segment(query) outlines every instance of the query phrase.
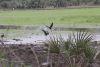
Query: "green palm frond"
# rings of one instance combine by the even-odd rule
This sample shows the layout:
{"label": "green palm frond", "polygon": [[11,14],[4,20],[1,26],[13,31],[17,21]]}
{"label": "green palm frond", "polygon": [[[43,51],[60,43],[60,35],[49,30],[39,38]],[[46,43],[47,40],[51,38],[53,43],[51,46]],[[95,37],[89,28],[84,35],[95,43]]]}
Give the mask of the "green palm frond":
{"label": "green palm frond", "polygon": [[93,39],[93,35],[87,31],[88,32],[83,31],[79,30],[81,31],[77,31],[76,37],[74,31],[73,33],[73,37],[75,40],[75,44],[71,46],[74,48],[72,50],[75,54],[79,54],[82,53],[87,45],[87,43],[91,41]]}
{"label": "green palm frond", "polygon": [[[47,39],[47,42],[45,44],[46,47],[49,48],[50,45],[50,52],[55,53],[62,53],[67,56],[68,55],[69,56],[76,55],[76,56],[84,53],[85,55],[89,60],[90,62],[92,60],[96,53],[96,49],[89,46],[88,43],[89,42],[92,40],[93,40],[94,35],[93,35],[87,31],[86,32],[81,30],[79,32],[78,30],[76,34],[73,32],[74,33],[69,35],[67,40],[64,40],[62,36],[57,37],[57,38],[53,36],[54,37],[50,37],[50,39]],[[48,50],[48,49],[44,49],[47,50]]]}
{"label": "green palm frond", "polygon": [[[45,45],[48,49],[50,44],[50,52],[55,53],[59,53],[60,51],[60,45],[59,45],[61,41],[59,41],[59,39],[54,37],[50,37],[50,39],[47,39],[47,43],[45,43]],[[45,50],[47,50],[46,48]]]}
{"label": "green palm frond", "polygon": [[97,51],[98,50],[93,47],[92,47],[89,46],[85,48],[84,52],[85,56],[89,59],[89,62],[91,62]]}

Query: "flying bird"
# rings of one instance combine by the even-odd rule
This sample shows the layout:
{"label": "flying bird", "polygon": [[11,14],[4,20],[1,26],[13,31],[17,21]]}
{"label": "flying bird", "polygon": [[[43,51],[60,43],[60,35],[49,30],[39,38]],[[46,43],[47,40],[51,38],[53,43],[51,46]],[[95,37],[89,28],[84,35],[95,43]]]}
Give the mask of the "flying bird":
{"label": "flying bird", "polygon": [[49,32],[42,29],[43,33],[44,31],[45,36],[49,35]]}
{"label": "flying bird", "polygon": [[51,31],[52,33],[53,22],[52,22],[50,26],[45,26],[48,27]]}

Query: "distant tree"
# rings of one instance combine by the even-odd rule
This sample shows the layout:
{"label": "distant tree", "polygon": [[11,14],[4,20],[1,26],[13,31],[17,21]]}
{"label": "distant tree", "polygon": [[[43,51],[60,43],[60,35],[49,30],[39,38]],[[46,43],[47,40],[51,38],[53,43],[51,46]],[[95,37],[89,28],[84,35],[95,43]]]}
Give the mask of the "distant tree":
{"label": "distant tree", "polygon": [[94,4],[98,4],[98,1],[100,0],[95,0],[94,3]]}
{"label": "distant tree", "polygon": [[9,3],[6,1],[2,1],[1,3],[1,7],[6,8],[8,8],[9,7]]}
{"label": "distant tree", "polygon": [[100,0],[0,0],[0,8],[12,8],[19,9],[32,8],[44,8],[49,6],[58,7],[63,7],[75,5],[86,4],[90,3],[88,2],[93,2],[95,6],[96,5],[100,5]]}

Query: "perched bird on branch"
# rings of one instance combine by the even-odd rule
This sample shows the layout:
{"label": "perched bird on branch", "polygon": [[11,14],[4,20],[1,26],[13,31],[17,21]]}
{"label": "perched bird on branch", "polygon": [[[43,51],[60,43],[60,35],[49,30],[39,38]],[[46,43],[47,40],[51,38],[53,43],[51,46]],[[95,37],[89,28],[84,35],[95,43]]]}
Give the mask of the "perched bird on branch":
{"label": "perched bird on branch", "polygon": [[50,26],[45,26],[48,27],[51,31],[52,33],[53,22],[52,22]]}
{"label": "perched bird on branch", "polygon": [[43,33],[44,31],[45,36],[49,35],[49,32],[42,29]]}

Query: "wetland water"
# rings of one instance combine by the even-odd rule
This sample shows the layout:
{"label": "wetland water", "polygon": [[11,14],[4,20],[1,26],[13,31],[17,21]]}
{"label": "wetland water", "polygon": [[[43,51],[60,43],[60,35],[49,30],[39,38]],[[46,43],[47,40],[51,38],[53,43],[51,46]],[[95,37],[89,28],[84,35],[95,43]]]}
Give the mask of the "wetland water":
{"label": "wetland water", "polygon": [[[78,28],[70,27],[72,28],[60,27],[53,27],[53,32],[49,31],[51,33],[47,36],[46,36],[42,33],[35,34],[35,33],[30,36],[28,34],[28,37],[19,37],[9,38],[5,38],[3,39],[8,42],[4,42],[4,44],[25,44],[29,43],[36,44],[42,44],[44,40],[45,42],[48,38],[49,39],[50,36],[59,37],[60,35],[65,39],[67,39],[70,33],[73,33],[73,30],[76,35],[76,31],[79,30],[85,30],[90,32],[93,33],[94,37],[94,40],[92,41],[100,41],[100,34],[99,36],[100,32],[100,28]],[[45,29],[45,25],[44,27],[40,26],[42,27],[36,26],[23,26],[9,25],[0,25],[0,29],[4,30],[2,29],[6,29],[10,28],[8,29],[20,30],[24,30],[37,31],[41,31],[41,29]],[[10,33],[8,34],[13,36],[15,34],[12,33]],[[13,40],[16,39],[21,39],[17,41],[18,40]],[[54,33],[55,32],[57,33]]]}

